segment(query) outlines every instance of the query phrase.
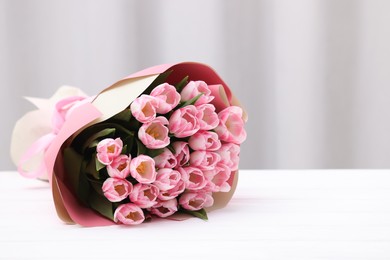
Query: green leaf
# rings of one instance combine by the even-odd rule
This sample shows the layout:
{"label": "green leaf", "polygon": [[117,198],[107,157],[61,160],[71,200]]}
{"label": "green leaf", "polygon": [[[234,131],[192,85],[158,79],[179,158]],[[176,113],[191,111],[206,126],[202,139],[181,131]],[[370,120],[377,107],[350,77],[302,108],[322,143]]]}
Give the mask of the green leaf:
{"label": "green leaf", "polygon": [[124,144],[121,152],[122,155],[128,154],[127,144]]}
{"label": "green leaf", "polygon": [[103,183],[99,181],[95,180],[91,178],[88,178],[89,183],[90,181],[91,186],[96,193],[102,196],[104,196],[104,191],[103,193],[102,187]]}
{"label": "green leaf", "polygon": [[126,128],[130,130],[136,132],[134,131],[139,131],[137,130],[141,127],[141,123],[138,121],[134,119],[135,120],[130,120],[130,121],[126,126]]}
{"label": "green leaf", "polygon": [[115,129],[116,130],[115,135],[116,133],[116,136],[134,136],[134,131],[129,130],[128,126],[126,124],[126,127],[120,124],[114,123],[108,123],[101,125],[107,127],[105,128],[110,128],[110,127]]}
{"label": "green leaf", "polygon": [[99,171],[97,163],[102,164],[97,160],[96,156],[96,153],[93,153],[92,158],[88,161],[86,171],[87,174],[92,175],[95,179],[99,179],[100,178]]}
{"label": "green leaf", "polygon": [[92,208],[104,216],[112,220],[114,220],[113,206],[111,202],[107,201],[109,200],[103,196],[101,196],[95,192],[91,192],[89,198],[88,197],[88,202],[91,208]]}
{"label": "green leaf", "polygon": [[99,142],[99,140],[96,140],[94,141],[88,145],[88,148],[92,148],[96,149],[97,146]]}
{"label": "green leaf", "polygon": [[181,211],[184,213],[189,214],[196,217],[201,219],[204,220],[208,220],[207,211],[206,213],[205,209],[201,209],[197,211],[193,211],[187,210],[182,208]]}
{"label": "green leaf", "polygon": [[99,160],[95,159],[95,161],[96,171],[100,171],[102,169],[106,167],[106,165],[102,164]]}
{"label": "green leaf", "polygon": [[146,146],[138,139],[136,139],[137,145],[137,156],[142,154],[146,154],[147,150]]}
{"label": "green leaf", "polygon": [[133,148],[134,142],[134,133],[132,132],[133,133],[127,136],[127,137],[122,140],[124,144],[124,147],[126,147],[125,151],[121,151],[125,154],[130,154]]}
{"label": "green leaf", "polygon": [[79,182],[77,191],[77,195],[80,200],[85,204],[87,205],[88,199],[90,192],[90,184],[86,175],[87,162],[85,159],[82,163],[79,178]]}
{"label": "green leaf", "polygon": [[75,138],[72,144],[79,153],[89,155],[96,151],[96,146],[102,139],[107,138],[121,138],[124,144],[124,145],[128,144],[128,152],[132,149],[134,135],[134,131],[131,131],[122,125],[117,123],[108,123],[107,122],[94,125],[86,129]]}
{"label": "green leaf", "polygon": [[175,86],[178,93],[179,91],[179,94],[188,83],[188,79],[189,77],[187,76],[185,77]]}
{"label": "green leaf", "polygon": [[189,105],[193,105],[203,94],[204,93],[201,93],[199,94],[193,98],[185,102],[180,104],[180,107],[184,107]]}
{"label": "green leaf", "polygon": [[150,94],[153,89],[157,86],[161,84],[166,82],[168,77],[173,71],[174,70],[170,70],[160,74],[149,86],[143,93],[144,94]]}
{"label": "green leaf", "polygon": [[153,158],[159,155],[164,152],[164,151],[163,147],[162,149],[148,149],[146,152],[147,155]]}
{"label": "green leaf", "polygon": [[166,147],[168,149],[174,154],[176,153],[176,152],[172,145],[170,145],[174,142],[171,140],[171,144]]}
{"label": "green leaf", "polygon": [[105,138],[113,137],[115,134],[115,128],[106,128],[92,135],[87,139],[82,147],[82,152],[84,152],[86,148],[91,147],[91,148],[98,144],[94,141],[99,140]]}
{"label": "green leaf", "polygon": [[116,120],[119,121],[130,122],[131,118],[132,118],[132,114],[129,108],[127,108],[112,117],[107,121],[114,121]]}
{"label": "green leaf", "polygon": [[81,166],[83,161],[83,157],[72,148],[68,147],[63,150],[63,156],[65,169],[66,173],[65,178],[66,178],[66,182],[69,183],[73,191],[77,191],[79,186],[79,178],[81,171]]}

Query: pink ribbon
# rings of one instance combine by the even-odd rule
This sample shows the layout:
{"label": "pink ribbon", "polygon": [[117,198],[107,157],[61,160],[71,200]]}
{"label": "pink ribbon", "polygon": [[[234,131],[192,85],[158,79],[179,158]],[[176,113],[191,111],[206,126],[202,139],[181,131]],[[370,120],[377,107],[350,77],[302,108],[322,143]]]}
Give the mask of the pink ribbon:
{"label": "pink ribbon", "polygon": [[27,178],[37,178],[43,176],[47,170],[43,158],[35,169],[28,171],[24,170],[24,165],[34,157],[41,153],[45,153],[48,148],[58,134],[67,118],[74,108],[86,102],[90,102],[91,98],[80,96],[71,96],[60,100],[56,103],[54,111],[52,117],[52,132],[49,133],[41,137],[32,144],[22,156],[19,161],[17,171],[23,176]]}

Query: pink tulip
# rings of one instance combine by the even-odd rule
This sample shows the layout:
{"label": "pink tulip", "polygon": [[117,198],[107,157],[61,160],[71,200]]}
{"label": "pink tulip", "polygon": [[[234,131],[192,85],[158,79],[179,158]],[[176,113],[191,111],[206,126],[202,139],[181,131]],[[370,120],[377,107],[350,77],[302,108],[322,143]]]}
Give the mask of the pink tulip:
{"label": "pink tulip", "polygon": [[174,111],[169,120],[169,128],[170,132],[174,134],[175,137],[182,138],[190,136],[196,133],[200,128],[199,122],[199,118],[200,114],[196,107],[192,105],[189,105],[178,109]]}
{"label": "pink tulip", "polygon": [[218,113],[218,118],[219,116],[220,122],[218,126],[217,126],[215,130],[218,135],[222,141],[228,142],[232,142],[236,144],[240,144],[245,140],[247,135],[244,126],[244,122],[242,118],[242,114],[243,112],[241,108],[236,106],[230,106]]}
{"label": "pink tulip", "polygon": [[114,159],[111,164],[107,166],[107,170],[108,174],[110,177],[121,178],[123,179],[128,177],[130,173],[129,162],[130,164],[130,157],[126,155],[119,155],[118,157],[114,158]]}
{"label": "pink tulip", "polygon": [[145,184],[139,183],[134,185],[133,189],[129,196],[130,200],[131,201],[138,206],[142,208],[149,208],[156,204],[157,202],[156,200],[159,193],[159,190],[155,185],[151,184]]}
{"label": "pink tulip", "polygon": [[208,171],[204,171],[204,174],[207,180],[208,180],[207,189],[211,191],[212,192],[229,192],[231,188],[231,187],[227,181],[229,180],[231,173],[231,169],[225,165],[223,165],[219,164],[218,166],[213,169]]}
{"label": "pink tulip", "polygon": [[187,101],[199,95],[200,94],[202,94],[198,100],[193,104],[197,106],[208,103],[214,99],[214,96],[211,96],[211,91],[208,86],[204,81],[190,81],[183,89],[181,92],[181,101]]}
{"label": "pink tulip", "polygon": [[188,143],[181,141],[176,141],[178,142],[174,142],[172,145],[175,151],[175,155],[177,160],[177,166],[182,166],[186,165],[189,161],[190,157],[190,153]]}
{"label": "pink tulip", "polygon": [[190,158],[190,165],[194,167],[196,167],[203,170],[212,170],[221,159],[220,155],[219,154],[215,152],[203,151],[195,151],[191,153]]}
{"label": "pink tulip", "polygon": [[238,170],[239,161],[240,147],[241,146],[231,143],[226,143],[222,145],[220,149],[216,151],[221,157],[220,165],[221,164],[223,164],[227,166],[232,170],[230,171],[234,171]]}
{"label": "pink tulip", "polygon": [[179,93],[177,92],[175,87],[167,83],[163,83],[154,88],[150,94],[152,96],[157,98],[159,102],[157,109],[156,108],[157,113],[164,114],[169,112],[179,104],[181,97]]}
{"label": "pink tulip", "polygon": [[144,155],[139,155],[131,160],[130,165],[130,173],[132,177],[136,179],[139,183],[151,183],[155,181],[156,177],[155,163],[153,159],[151,157]]}
{"label": "pink tulip", "polygon": [[177,160],[175,156],[168,148],[164,148],[163,152],[157,156],[154,157],[155,165],[158,168],[171,168],[171,169],[175,168],[177,164]]}
{"label": "pink tulip", "polygon": [[212,193],[204,192],[186,192],[181,196],[179,200],[179,204],[184,208],[191,211],[195,211],[212,206],[214,202],[214,200],[211,194]]}
{"label": "pink tulip", "polygon": [[194,150],[200,150],[215,151],[221,148],[221,143],[218,136],[215,132],[207,131],[199,131],[190,137],[188,142],[190,147]]}
{"label": "pink tulip", "polygon": [[126,203],[128,204],[123,204],[121,205],[115,210],[114,215],[114,221],[116,222],[120,222],[127,225],[137,225],[142,223],[145,219],[144,213],[143,212],[141,208],[136,205],[131,203]]}
{"label": "pink tulip", "polygon": [[149,95],[144,94],[137,98],[131,103],[130,108],[132,114],[139,122],[146,123],[150,122],[155,119],[156,115],[156,110],[158,106],[159,102],[156,98]]}
{"label": "pink tulip", "polygon": [[121,201],[127,197],[130,193],[132,191],[133,187],[131,183],[125,179],[115,178],[107,178],[104,182],[102,186],[102,190],[104,194],[104,195],[109,201],[113,202],[117,202]]}
{"label": "pink tulip", "polygon": [[166,147],[170,142],[170,138],[168,136],[169,131],[167,127],[164,125],[168,125],[168,120],[164,117],[161,116],[156,118],[152,121],[148,123],[143,124],[140,128],[138,132],[138,136],[141,141],[147,148],[152,149],[157,149]]}
{"label": "pink tulip", "polygon": [[181,179],[181,175],[178,171],[168,168],[163,168],[159,170],[158,169],[156,180],[156,181],[152,183],[158,187],[160,191],[166,191],[175,187]]}
{"label": "pink tulip", "polygon": [[199,190],[205,187],[207,183],[207,181],[202,171],[198,168],[193,167],[189,166],[190,167],[186,167],[180,168],[178,169],[186,186],[186,189],[191,190]]}
{"label": "pink tulip", "polygon": [[217,127],[219,123],[219,120],[218,115],[215,111],[215,109],[214,105],[210,104],[204,104],[197,107],[199,111],[200,115],[199,116],[200,130],[211,130]]}
{"label": "pink tulip", "polygon": [[158,199],[163,200],[170,200],[175,198],[184,192],[185,188],[186,188],[185,184],[183,180],[179,180],[179,181],[175,187],[166,191],[160,191],[160,194],[158,195]]}
{"label": "pink tulip", "polygon": [[174,214],[178,210],[178,206],[177,199],[173,199],[165,201],[160,201],[150,209],[150,212],[153,214],[158,216],[162,218],[165,218]]}
{"label": "pink tulip", "polygon": [[97,151],[97,158],[99,162],[105,165],[108,165],[112,163],[114,159],[120,155],[122,151],[123,146],[123,142],[120,138],[116,138],[115,140],[111,138],[106,138],[99,142],[96,149]]}

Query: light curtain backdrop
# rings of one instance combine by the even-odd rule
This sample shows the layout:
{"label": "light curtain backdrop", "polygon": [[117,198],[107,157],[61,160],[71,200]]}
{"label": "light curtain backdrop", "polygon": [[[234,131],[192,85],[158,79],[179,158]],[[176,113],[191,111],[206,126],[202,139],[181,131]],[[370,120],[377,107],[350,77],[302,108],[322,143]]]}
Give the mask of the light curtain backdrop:
{"label": "light curtain backdrop", "polygon": [[390,1],[369,0],[365,1],[315,0],[276,1],[256,0],[200,0],[196,1],[170,0],[136,1],[74,0],[0,0],[0,114],[1,129],[0,170],[15,169],[9,156],[11,130],[16,120],[33,107],[24,100],[22,96],[50,97],[61,85],[71,85],[81,88],[91,96],[128,74],[153,65],[184,61],[196,61],[209,64],[222,76],[249,111],[249,120],[247,125],[248,139],[242,146],[240,168],[390,168]]}

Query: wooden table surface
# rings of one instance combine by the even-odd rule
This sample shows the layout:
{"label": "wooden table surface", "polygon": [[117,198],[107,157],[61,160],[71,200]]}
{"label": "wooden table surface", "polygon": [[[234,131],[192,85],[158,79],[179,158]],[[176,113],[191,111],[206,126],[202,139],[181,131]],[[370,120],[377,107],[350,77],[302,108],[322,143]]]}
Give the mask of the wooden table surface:
{"label": "wooden table surface", "polygon": [[241,170],[237,190],[227,207],[210,213],[208,222],[196,218],[183,221],[159,220],[133,227],[114,226],[86,228],[75,225],[66,225],[58,218],[53,203],[49,184],[41,181],[26,179],[15,172],[0,172],[0,217],[0,259],[151,259],[155,260],[168,259],[297,259],[301,260],[308,259],[390,259],[390,170]]}

